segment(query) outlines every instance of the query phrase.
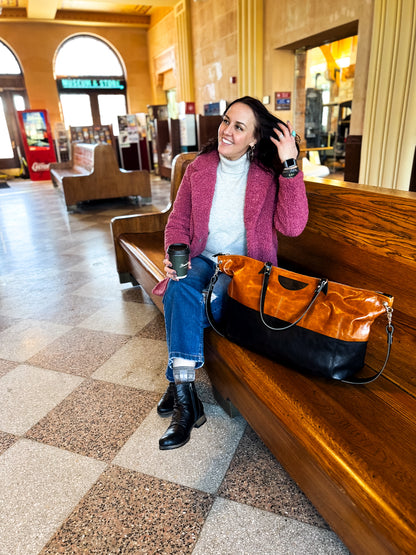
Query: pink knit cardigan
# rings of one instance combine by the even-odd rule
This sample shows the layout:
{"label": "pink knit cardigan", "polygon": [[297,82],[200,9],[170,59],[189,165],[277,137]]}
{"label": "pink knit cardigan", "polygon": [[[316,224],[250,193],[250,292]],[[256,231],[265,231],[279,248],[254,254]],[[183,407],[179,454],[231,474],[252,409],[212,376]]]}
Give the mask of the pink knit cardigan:
{"label": "pink knit cardigan", "polygon": [[[270,261],[273,265],[277,265],[277,251],[278,243],[276,231],[291,237],[300,235],[305,228],[308,218],[308,205],[302,171],[293,178],[279,177],[279,189],[278,193],[272,173],[265,170],[256,163],[251,163],[248,174],[244,212],[244,221],[247,238],[247,256],[265,262]],[[210,212],[215,189],[217,168],[219,161],[219,156],[217,151],[199,156],[187,167],[165,229],[165,253],[169,244],[176,243],[184,243],[190,245],[191,258],[200,255],[205,248],[208,236],[208,228]],[[153,293],[163,295],[167,285],[167,278],[154,287]]]}

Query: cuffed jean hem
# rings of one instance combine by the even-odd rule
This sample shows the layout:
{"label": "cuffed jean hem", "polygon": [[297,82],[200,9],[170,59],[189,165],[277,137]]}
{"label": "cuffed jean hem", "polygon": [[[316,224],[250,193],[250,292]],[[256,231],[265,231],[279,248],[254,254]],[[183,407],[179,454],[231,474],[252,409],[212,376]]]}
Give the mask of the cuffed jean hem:
{"label": "cuffed jean hem", "polygon": [[194,356],[187,354],[189,353],[172,352],[169,357],[168,364],[169,368],[173,366],[173,359],[176,358],[182,358],[186,360],[194,361],[196,363],[195,365],[195,369],[201,368],[203,366],[204,362],[204,357],[200,355]]}

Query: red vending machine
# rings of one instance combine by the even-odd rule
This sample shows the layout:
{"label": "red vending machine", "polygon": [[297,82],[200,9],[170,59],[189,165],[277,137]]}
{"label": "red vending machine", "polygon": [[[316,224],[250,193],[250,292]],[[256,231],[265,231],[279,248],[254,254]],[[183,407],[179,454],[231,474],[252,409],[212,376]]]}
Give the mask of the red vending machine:
{"label": "red vending machine", "polygon": [[49,164],[56,161],[56,157],[47,110],[25,110],[17,112],[20,130],[22,137],[25,153],[31,180],[35,181],[46,180],[50,180]]}

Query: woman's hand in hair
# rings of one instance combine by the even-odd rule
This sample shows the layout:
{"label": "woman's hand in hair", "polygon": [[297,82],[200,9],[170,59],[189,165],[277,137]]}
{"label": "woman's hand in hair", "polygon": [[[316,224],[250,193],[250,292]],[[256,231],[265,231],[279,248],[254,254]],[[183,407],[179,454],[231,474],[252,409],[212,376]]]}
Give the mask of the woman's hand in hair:
{"label": "woman's hand in hair", "polygon": [[292,125],[288,120],[287,126],[280,124],[274,129],[275,136],[270,137],[271,141],[275,144],[281,162],[292,158],[297,160],[298,154],[298,150],[296,144],[296,135],[292,135],[293,129]]}

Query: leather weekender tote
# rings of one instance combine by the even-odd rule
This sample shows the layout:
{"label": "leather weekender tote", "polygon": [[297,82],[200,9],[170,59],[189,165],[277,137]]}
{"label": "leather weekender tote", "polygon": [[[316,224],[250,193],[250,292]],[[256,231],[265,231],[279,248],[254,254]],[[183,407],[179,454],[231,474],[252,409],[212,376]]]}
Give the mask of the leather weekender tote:
{"label": "leather weekender tote", "polygon": [[[209,286],[205,301],[208,320],[216,332],[237,344],[302,372],[354,384],[365,384],[375,380],[385,369],[390,353],[394,328],[392,324],[393,297],[380,293],[352,287],[320,278],[310,277],[280,268],[241,255],[218,255],[218,264]],[[387,348],[385,361],[380,371],[368,378],[352,378],[355,374],[363,368],[370,329],[375,319],[384,313],[386,317]],[[210,308],[212,291],[220,271],[232,277],[228,289],[224,315],[220,323],[215,323]]]}

